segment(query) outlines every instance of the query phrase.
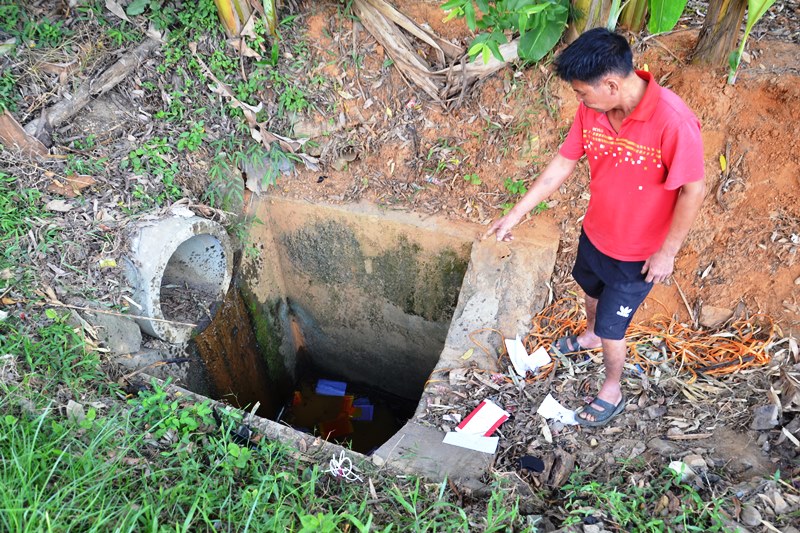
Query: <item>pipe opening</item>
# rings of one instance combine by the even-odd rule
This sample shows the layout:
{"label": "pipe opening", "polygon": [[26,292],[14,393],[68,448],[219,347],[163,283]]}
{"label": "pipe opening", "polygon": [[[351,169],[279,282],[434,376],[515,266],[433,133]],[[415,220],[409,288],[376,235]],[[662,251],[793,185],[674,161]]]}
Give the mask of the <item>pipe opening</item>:
{"label": "pipe opening", "polygon": [[212,306],[226,287],[226,263],[223,245],[216,237],[208,234],[202,234],[191,237],[179,245],[166,264],[160,285],[159,298],[161,310],[165,319],[181,322],[194,323],[206,323],[211,320],[213,313]]}

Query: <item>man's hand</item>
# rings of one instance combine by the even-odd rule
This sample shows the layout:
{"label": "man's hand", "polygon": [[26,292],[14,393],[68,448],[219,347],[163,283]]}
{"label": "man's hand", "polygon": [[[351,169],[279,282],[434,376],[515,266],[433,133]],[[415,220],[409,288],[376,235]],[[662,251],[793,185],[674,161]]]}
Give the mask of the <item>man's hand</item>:
{"label": "man's hand", "polygon": [[644,264],[641,272],[645,275],[645,282],[662,283],[673,273],[675,256],[661,250],[659,250],[647,259]]}
{"label": "man's hand", "polygon": [[509,242],[514,239],[511,230],[518,222],[518,218],[513,216],[510,211],[508,214],[495,221],[489,228],[482,238],[482,240],[487,238],[495,233],[497,241]]}

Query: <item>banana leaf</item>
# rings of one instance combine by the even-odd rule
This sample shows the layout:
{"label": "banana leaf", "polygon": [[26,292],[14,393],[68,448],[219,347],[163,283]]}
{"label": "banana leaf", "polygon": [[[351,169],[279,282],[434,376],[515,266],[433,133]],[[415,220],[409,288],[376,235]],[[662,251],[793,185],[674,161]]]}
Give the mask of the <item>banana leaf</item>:
{"label": "banana leaf", "polygon": [[650,0],[650,17],[648,23],[648,30],[650,34],[656,34],[666,32],[672,30],[677,23],[687,3],[687,0]]}

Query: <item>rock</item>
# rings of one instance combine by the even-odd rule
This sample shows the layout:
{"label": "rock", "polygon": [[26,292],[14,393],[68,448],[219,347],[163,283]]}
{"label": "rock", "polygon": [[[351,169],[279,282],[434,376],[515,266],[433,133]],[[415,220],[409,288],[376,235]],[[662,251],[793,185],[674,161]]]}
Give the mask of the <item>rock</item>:
{"label": "rock", "polygon": [[723,531],[730,533],[750,533],[750,530],[747,529],[740,524],[731,520],[723,518],[722,522],[723,522],[724,527]]}
{"label": "rock", "polygon": [[782,496],[779,491],[774,491],[766,495],[776,515],[780,515],[784,514],[789,511],[789,506],[785,500]]}
{"label": "rock", "polygon": [[652,438],[647,443],[647,448],[663,457],[667,457],[674,454],[678,452],[678,447],[674,444],[668,441],[662,439],[656,438]]}
{"label": "rock", "polygon": [[762,517],[760,513],[754,506],[750,505],[744,505],[742,508],[741,517],[741,521],[746,525],[752,527],[760,525],[762,520]]}
{"label": "rock", "polygon": [[645,411],[649,419],[654,420],[661,417],[666,414],[667,410],[666,406],[662,405],[651,405],[646,408]]}
{"label": "rock", "polygon": [[74,422],[79,423],[85,419],[86,415],[82,404],[76,402],[72,400],[69,400],[66,409],[66,414],[68,419]]}
{"label": "rock", "polygon": [[691,467],[685,463],[681,461],[672,461],[668,466],[668,468],[681,476],[681,481],[686,482],[691,480],[697,477],[697,475]]}
{"label": "rock", "polygon": [[676,427],[670,427],[667,431],[667,436],[679,436],[684,435],[682,431]]}
{"label": "rock", "polygon": [[312,119],[304,119],[300,118],[293,126],[293,135],[297,138],[302,138],[315,139],[331,133],[334,129],[333,127],[327,127],[325,123],[318,122]]}
{"label": "rock", "polygon": [[595,447],[598,445],[598,441],[594,438],[591,438],[590,442],[590,446],[594,448]]}
{"label": "rock", "polygon": [[700,311],[699,318],[699,323],[703,326],[710,329],[717,328],[729,320],[733,315],[733,310],[711,306],[703,306]]}
{"label": "rock", "polygon": [[286,174],[290,173],[293,168],[292,161],[285,157],[274,160],[268,158],[258,159],[246,158],[242,170],[246,175],[246,188],[254,193],[259,194],[267,190],[269,186],[275,183],[279,173]]}
{"label": "rock", "polygon": [[133,319],[103,313],[87,312],[84,315],[85,319],[97,332],[99,338],[109,350],[113,354],[117,355],[134,353],[140,350],[142,341],[142,336],[140,328]]}
{"label": "rock", "polygon": [[701,470],[707,468],[707,463],[702,456],[695,454],[691,454],[683,457],[683,462],[687,464],[690,467],[695,470]]}
{"label": "rock", "polygon": [[584,524],[583,527],[583,533],[601,533],[603,529],[600,525],[596,524]]}
{"label": "rock", "polygon": [[759,431],[768,430],[772,429],[778,425],[778,419],[779,411],[777,406],[773,404],[759,406],[754,408],[754,418],[751,424],[751,429]]}

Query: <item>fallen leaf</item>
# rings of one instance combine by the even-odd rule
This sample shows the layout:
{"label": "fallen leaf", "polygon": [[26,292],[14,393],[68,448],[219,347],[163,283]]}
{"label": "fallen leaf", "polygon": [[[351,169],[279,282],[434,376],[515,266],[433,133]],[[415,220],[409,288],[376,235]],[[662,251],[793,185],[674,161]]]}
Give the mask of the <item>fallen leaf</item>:
{"label": "fallen leaf", "polygon": [[66,63],[62,63],[42,62],[38,64],[38,67],[44,72],[55,75],[59,75],[59,76],[67,74],[75,68],[78,64],[77,58],[71,61]]}
{"label": "fallen leaf", "polygon": [[15,50],[16,46],[16,38],[11,38],[0,44],[0,56],[8,55]]}
{"label": "fallen leaf", "polygon": [[8,297],[4,297],[0,298],[0,303],[7,306],[14,305],[19,302],[15,299]]}
{"label": "fallen leaf", "polygon": [[102,268],[115,268],[117,265],[116,261],[112,258],[108,258],[106,259],[101,259],[99,262],[99,267]]}
{"label": "fallen leaf", "polygon": [[[782,433],[790,440],[794,443],[796,447],[800,448],[800,440],[799,440],[790,432],[784,427],[782,429]],[[2,320],[1,317],[0,320]]]}
{"label": "fallen leaf", "polygon": [[6,109],[0,116],[0,144],[4,145],[8,148],[16,149],[29,156],[35,155],[42,156],[49,154],[47,148],[36,138],[27,134],[23,128]]}
{"label": "fallen leaf", "polygon": [[68,198],[74,198],[80,195],[80,191],[96,183],[96,181],[91,176],[85,175],[72,174],[67,176],[62,184],[60,180],[55,180],[47,187],[47,191],[56,194],[64,196]]}
{"label": "fallen leaf", "polygon": [[113,0],[106,0],[105,5],[108,10],[118,17],[126,21],[127,22],[131,23],[130,19],[127,16],[124,10],[121,5]]}
{"label": "fallen leaf", "polygon": [[244,57],[251,57],[259,60],[263,59],[261,55],[246,44],[245,40],[242,38],[234,38],[228,40],[227,43],[231,46]]}
{"label": "fallen leaf", "polygon": [[75,207],[67,202],[59,199],[49,201],[45,206],[47,210],[64,213],[69,211]]}
{"label": "fallen leaf", "polygon": [[720,166],[722,172],[725,172],[727,168],[727,161],[725,156],[721,154],[719,158]]}
{"label": "fallen leaf", "polygon": [[472,357],[472,356],[474,352],[474,348],[471,348],[467,350],[461,357],[462,360],[467,360]]}

